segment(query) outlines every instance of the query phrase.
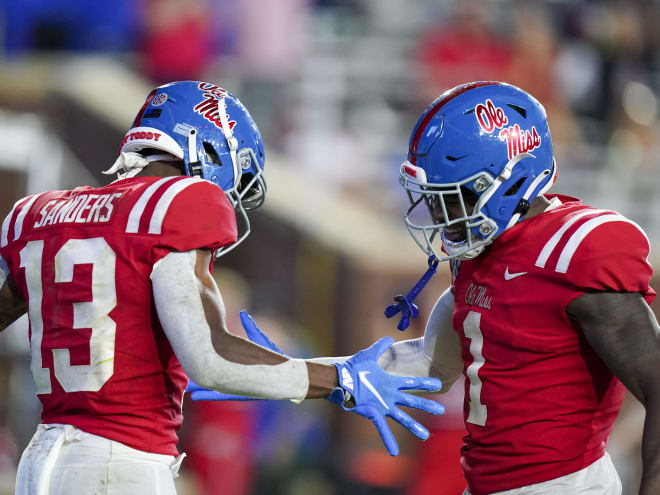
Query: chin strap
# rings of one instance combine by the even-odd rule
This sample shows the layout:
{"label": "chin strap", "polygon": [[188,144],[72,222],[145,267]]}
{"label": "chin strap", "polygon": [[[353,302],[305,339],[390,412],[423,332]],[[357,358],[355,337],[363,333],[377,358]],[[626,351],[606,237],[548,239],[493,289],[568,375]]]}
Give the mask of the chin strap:
{"label": "chin strap", "polygon": [[394,297],[396,304],[390,305],[386,308],[384,314],[388,319],[401,312],[401,317],[397,329],[403,331],[408,328],[410,322],[410,318],[417,318],[419,314],[419,309],[417,305],[413,303],[418,294],[422,291],[428,282],[436,272],[439,261],[434,255],[430,255],[428,261],[429,268],[422,276],[406,296],[400,294]]}

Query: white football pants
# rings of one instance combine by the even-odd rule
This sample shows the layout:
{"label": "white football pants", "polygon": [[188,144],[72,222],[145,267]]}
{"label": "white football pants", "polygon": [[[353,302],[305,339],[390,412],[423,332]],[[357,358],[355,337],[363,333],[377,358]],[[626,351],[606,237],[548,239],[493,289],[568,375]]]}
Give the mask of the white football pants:
{"label": "white football pants", "polygon": [[148,453],[128,447],[124,444],[85,432],[71,425],[51,424],[47,425],[41,424],[22,455],[17,472],[16,495],[176,495],[174,479],[185,454],[178,457]]}
{"label": "white football pants", "polygon": [[[605,453],[599,460],[579,471],[548,481],[510,490],[494,493],[490,495],[622,495],[622,485],[609,454]],[[466,489],[462,495],[470,495],[470,492]]]}

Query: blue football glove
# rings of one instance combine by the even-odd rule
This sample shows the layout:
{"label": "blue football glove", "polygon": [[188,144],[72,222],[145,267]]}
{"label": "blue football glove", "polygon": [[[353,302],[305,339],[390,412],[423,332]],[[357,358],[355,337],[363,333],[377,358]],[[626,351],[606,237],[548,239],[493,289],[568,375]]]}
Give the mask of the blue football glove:
{"label": "blue football glove", "polygon": [[[366,349],[359,352],[342,364],[336,363],[340,387],[336,388],[326,399],[337,404],[347,411],[351,411],[372,421],[376,427],[390,455],[395,456],[399,453],[398,444],[384,417],[390,417],[419,438],[425,440],[430,436],[429,431],[407,414],[396,406],[410,407],[435,414],[443,414],[446,409],[438,402],[402,392],[404,390],[439,391],[442,385],[440,380],[428,377],[414,377],[398,376],[387,373],[377,363],[378,357],[394,343],[393,337],[384,337]],[[351,397],[356,402],[354,406],[349,405]]]}
{"label": "blue football glove", "polygon": [[268,349],[283,355],[287,355],[274,343],[270,340],[268,336],[259,329],[253,319],[244,308],[240,313],[241,322],[246,334],[250,341]]}
{"label": "blue football glove", "polygon": [[191,380],[190,379],[188,385],[185,391],[190,393],[191,399],[195,401],[205,400],[210,401],[245,401],[262,400],[260,399],[238,395],[229,394],[207,389],[200,386]]}
{"label": "blue football glove", "polygon": [[[244,396],[229,394],[203,388],[190,380],[185,392],[190,392],[192,400],[196,401],[200,400],[221,401],[242,401],[263,400]],[[246,310],[241,310],[240,315],[241,322],[249,339],[253,342],[280,354],[285,355],[258,327]]]}

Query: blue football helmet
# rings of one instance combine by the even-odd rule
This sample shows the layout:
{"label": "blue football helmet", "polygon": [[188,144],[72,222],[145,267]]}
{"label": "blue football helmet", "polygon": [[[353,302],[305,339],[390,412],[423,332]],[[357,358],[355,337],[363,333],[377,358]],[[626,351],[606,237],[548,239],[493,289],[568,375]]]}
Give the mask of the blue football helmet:
{"label": "blue football helmet", "polygon": [[556,177],[556,167],[552,151],[552,143],[545,109],[535,98],[517,87],[499,82],[481,81],[458,86],[444,93],[425,110],[414,127],[410,138],[408,158],[400,167],[400,182],[407,192],[411,204],[405,215],[406,226],[417,243],[429,256],[434,255],[440,260],[475,258],[503,232],[523,219],[534,199],[549,189]]}
{"label": "blue football helmet", "polygon": [[200,177],[217,185],[224,191],[237,212],[242,217],[245,229],[234,244],[222,250],[223,255],[246,238],[250,230],[250,224],[246,211],[261,206],[265,199],[266,185],[263,173],[265,158],[263,141],[256,124],[246,108],[239,100],[225,89],[213,84],[199,81],[180,81],[163,85],[151,91],[135,118],[120,147],[120,153],[139,153],[149,161],[160,160],[182,160],[187,175]]}

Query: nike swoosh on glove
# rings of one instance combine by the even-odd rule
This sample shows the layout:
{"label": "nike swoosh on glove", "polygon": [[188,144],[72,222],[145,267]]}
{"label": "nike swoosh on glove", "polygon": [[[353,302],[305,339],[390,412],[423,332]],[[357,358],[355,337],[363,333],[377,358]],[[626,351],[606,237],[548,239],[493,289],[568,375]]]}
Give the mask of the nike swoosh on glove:
{"label": "nike swoosh on glove", "polygon": [[[331,402],[338,404],[345,410],[353,412],[372,421],[377,429],[390,455],[395,456],[400,452],[395,438],[385,418],[390,417],[419,438],[425,440],[430,436],[429,431],[410,416],[396,406],[410,407],[434,414],[442,414],[446,411],[443,405],[435,401],[406,393],[407,390],[427,391],[431,392],[441,390],[442,382],[436,378],[424,377],[397,376],[385,372],[378,364],[378,357],[394,343],[393,337],[384,337],[366,349],[359,352],[342,364],[336,363],[340,387],[336,388],[327,398]],[[356,406],[349,406],[351,397],[354,401]]]}
{"label": "nike swoosh on glove", "polygon": [[[190,397],[195,401],[203,400],[214,401],[241,401],[266,400],[238,395],[228,394],[204,388],[190,380],[185,391],[191,393]],[[286,354],[263,333],[257,326],[253,319],[246,310],[241,310],[240,315],[241,322],[246,334],[251,341],[273,351],[286,356]]]}

